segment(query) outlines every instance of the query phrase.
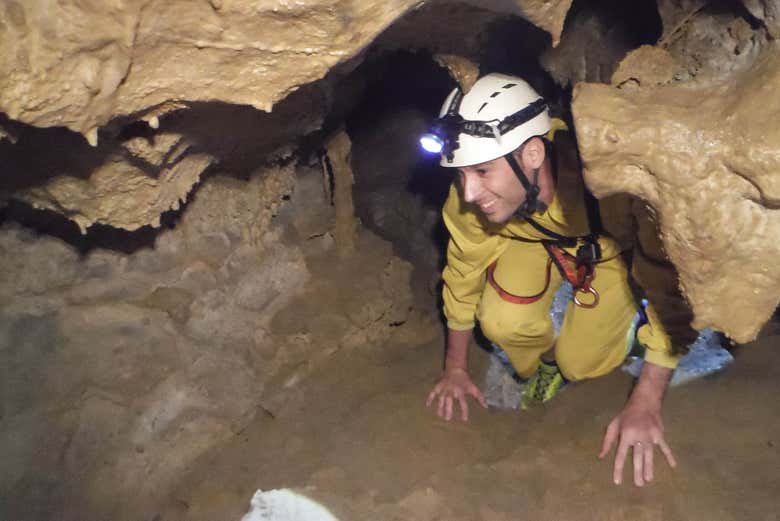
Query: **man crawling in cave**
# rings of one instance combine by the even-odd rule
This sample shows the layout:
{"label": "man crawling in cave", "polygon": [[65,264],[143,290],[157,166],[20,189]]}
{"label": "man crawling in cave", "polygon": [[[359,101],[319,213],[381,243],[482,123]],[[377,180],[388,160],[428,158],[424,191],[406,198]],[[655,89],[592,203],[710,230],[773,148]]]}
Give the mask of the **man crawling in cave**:
{"label": "man crawling in cave", "polygon": [[[524,387],[522,408],[548,401],[568,383],[604,375],[619,366],[635,343],[644,348],[644,368],[626,405],[607,427],[599,457],[604,458],[616,443],[613,478],[620,485],[626,460],[632,450],[634,483],[640,487],[654,478],[654,451],[657,446],[673,468],[677,463],[665,439],[661,415],[663,396],[679,357],[672,354],[672,342],[651,304],[640,314],[618,243],[602,230],[599,202],[584,188],[576,145],[564,122],[550,117],[547,103],[521,78],[493,73],[480,78],[465,95],[457,88],[448,96],[430,133],[421,138],[421,143],[428,151],[441,153],[441,166],[457,169],[457,183],[453,183],[442,213],[450,235],[443,278],[443,299],[448,331],[443,375],[426,399],[444,420],[450,420],[459,408],[462,420],[468,420],[468,395],[485,407],[487,401],[467,373],[467,352],[477,320],[484,335],[507,355]],[[554,294],[565,279],[573,285],[574,294],[557,337],[549,313]]]}

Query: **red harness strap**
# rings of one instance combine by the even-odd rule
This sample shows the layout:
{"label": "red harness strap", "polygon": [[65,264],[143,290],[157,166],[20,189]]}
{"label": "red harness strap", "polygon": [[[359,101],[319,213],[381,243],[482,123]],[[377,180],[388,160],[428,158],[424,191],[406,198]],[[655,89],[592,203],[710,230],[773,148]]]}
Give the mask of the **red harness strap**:
{"label": "red harness strap", "polygon": [[[574,291],[573,301],[578,306],[589,309],[596,307],[599,301],[598,292],[590,285],[595,277],[595,271],[591,265],[577,265],[576,258],[557,246],[547,243],[543,243],[549,255],[546,270],[546,277],[544,287],[540,293],[530,296],[521,296],[510,293],[503,289],[496,281],[494,276],[497,260],[487,267],[487,280],[491,286],[503,300],[517,304],[530,304],[540,300],[549,287],[551,276],[551,266],[553,261],[563,277],[572,284]],[[592,302],[584,302],[579,299],[579,293],[590,293],[593,298]]]}
{"label": "red harness strap", "polygon": [[504,290],[496,281],[494,277],[494,272],[496,267],[497,261],[494,261],[487,269],[487,280],[493,288],[503,300],[517,304],[530,304],[540,300],[547,290],[549,286],[551,275],[551,265],[553,261],[550,257],[547,262],[546,273],[546,278],[544,288],[538,294],[530,296],[520,296],[512,294]]}
{"label": "red harness strap", "polygon": [[[591,282],[595,279],[595,271],[593,265],[587,264],[578,264],[576,258],[561,248],[549,243],[543,243],[551,258],[555,263],[564,278],[571,283],[574,291],[573,300],[576,305],[588,309],[596,307],[599,301],[599,293],[591,286]],[[594,299],[590,302],[584,302],[579,299],[579,293],[590,293]]]}

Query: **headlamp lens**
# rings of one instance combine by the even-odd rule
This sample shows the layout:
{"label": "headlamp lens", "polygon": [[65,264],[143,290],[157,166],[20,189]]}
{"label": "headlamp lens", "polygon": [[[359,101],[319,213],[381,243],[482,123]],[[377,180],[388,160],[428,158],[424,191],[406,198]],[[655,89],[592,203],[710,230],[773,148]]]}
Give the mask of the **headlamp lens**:
{"label": "headlamp lens", "polygon": [[430,133],[426,133],[421,136],[419,140],[421,146],[426,152],[434,154],[440,154],[444,146],[444,141],[438,136],[434,134]]}

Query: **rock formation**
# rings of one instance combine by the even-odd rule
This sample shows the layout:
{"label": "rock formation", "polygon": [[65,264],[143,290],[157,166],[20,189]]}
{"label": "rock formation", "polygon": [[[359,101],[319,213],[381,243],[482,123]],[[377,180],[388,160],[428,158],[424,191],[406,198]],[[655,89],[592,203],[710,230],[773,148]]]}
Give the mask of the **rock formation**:
{"label": "rock formation", "polygon": [[[185,157],[175,155],[181,161],[160,171],[121,157],[129,148],[118,140],[114,127],[135,120],[146,122],[153,131],[162,126],[170,132],[166,114],[210,102],[244,105],[268,112],[303,86],[321,79],[335,66],[353,67],[360,61],[357,57],[385,28],[420,5],[410,0],[398,0],[389,3],[345,2],[291,4],[283,2],[260,6],[248,1],[223,0],[197,3],[133,1],[121,4],[65,2],[54,4],[5,0],[1,6],[0,44],[6,51],[0,64],[0,110],[14,121],[38,127],[64,127],[82,134],[92,147],[108,140],[98,155],[80,150],[75,155],[94,156],[67,169],[50,168],[35,189],[18,195],[35,206],[59,212],[76,221],[83,231],[96,222],[130,230],[146,225],[158,226],[160,213],[179,207],[206,167],[230,152],[225,150]],[[522,13],[558,39],[571,0],[518,0],[515,4],[495,2],[493,10]],[[276,137],[296,137],[314,129],[296,126],[280,117],[275,119],[283,127],[295,127],[294,136],[283,128],[267,128],[268,133]],[[327,100],[307,112],[314,118],[328,108]],[[4,172],[3,176],[25,177],[31,175],[22,168]],[[295,104],[297,114],[308,114],[299,97]],[[0,136],[14,139],[12,133],[2,129]],[[71,150],[62,150],[61,155],[74,155]]]}
{"label": "rock formation", "polygon": [[614,193],[630,193],[644,200],[656,212],[665,251],[680,273],[680,287],[695,313],[695,328],[714,327],[742,343],[753,339],[777,306],[780,295],[780,277],[772,267],[780,253],[780,138],[775,121],[780,113],[780,101],[771,93],[780,87],[780,48],[761,24],[754,29],[742,18],[709,14],[694,2],[688,12],[671,18],[677,22],[667,30],[658,47],[642,47],[624,59],[613,77],[613,86],[580,83],[575,90],[573,106],[588,183],[600,197]]}

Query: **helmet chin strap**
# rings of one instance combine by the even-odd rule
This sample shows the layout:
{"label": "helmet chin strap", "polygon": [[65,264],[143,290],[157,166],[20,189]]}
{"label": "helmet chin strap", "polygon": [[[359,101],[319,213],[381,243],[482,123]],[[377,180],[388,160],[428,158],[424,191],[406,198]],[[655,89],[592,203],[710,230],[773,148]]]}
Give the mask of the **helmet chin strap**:
{"label": "helmet chin strap", "polygon": [[525,200],[515,212],[516,215],[522,218],[527,218],[537,211],[542,212],[546,210],[547,205],[538,199],[540,190],[538,184],[539,168],[533,168],[533,180],[530,182],[511,152],[504,155],[504,157],[507,161],[518,179],[526,191],[526,196]]}

